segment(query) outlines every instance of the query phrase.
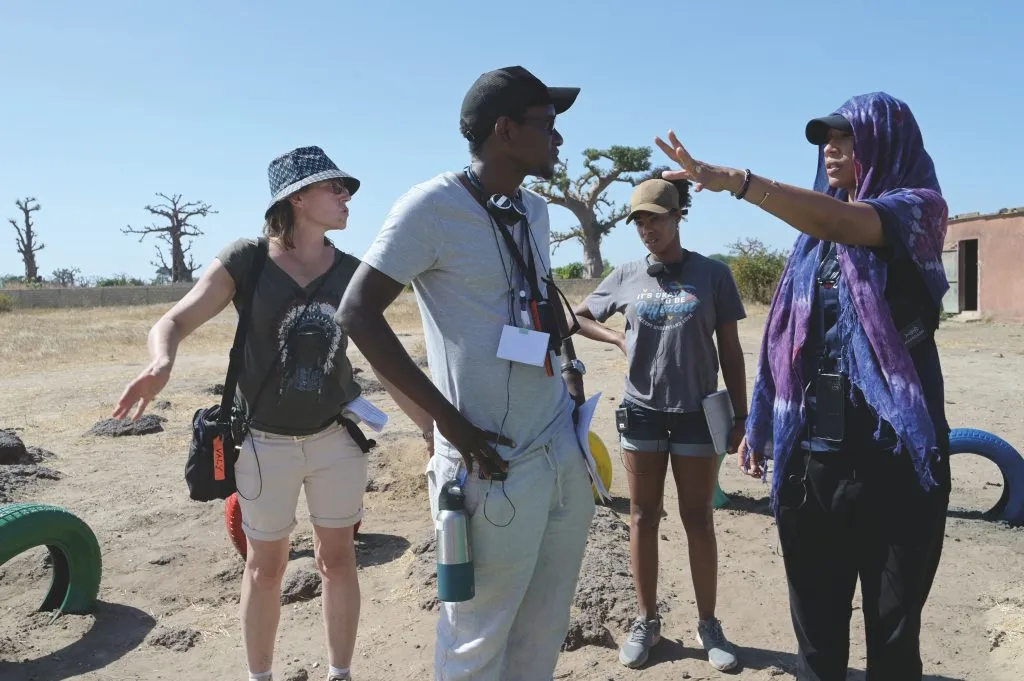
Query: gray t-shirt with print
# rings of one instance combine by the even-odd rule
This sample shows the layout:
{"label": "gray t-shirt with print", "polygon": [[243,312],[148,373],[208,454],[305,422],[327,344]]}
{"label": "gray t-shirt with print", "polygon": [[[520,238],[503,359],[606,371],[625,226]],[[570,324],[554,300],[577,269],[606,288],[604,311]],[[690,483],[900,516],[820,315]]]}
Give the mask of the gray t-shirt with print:
{"label": "gray t-shirt with print", "polygon": [[[362,261],[401,284],[412,283],[420,310],[430,371],[436,388],[475,426],[510,437],[517,447],[498,446],[498,453],[508,461],[550,438],[572,413],[572,402],[560,373],[557,357],[553,361],[553,376],[547,376],[544,368],[499,359],[496,355],[504,324],[524,325],[518,305],[512,306],[512,292],[518,293],[519,270],[487,213],[453,173],[446,172],[414,187],[396,201],[376,239]],[[541,278],[550,271],[548,210],[546,202],[536,193],[522,191],[531,233],[526,233],[521,223],[511,229],[517,244],[528,236]],[[439,432],[435,434],[435,451],[450,457],[460,456]]]}
{"label": "gray t-shirt with print", "polygon": [[647,275],[647,259],[626,263],[615,269],[586,300],[586,305],[596,320],[603,322],[617,312],[625,315],[628,358],[628,372],[625,383],[625,398],[653,410],[668,412],[692,412],[700,410],[703,397],[717,390],[719,366],[714,333],[719,324],[744,319],[745,311],[730,269],[726,264],[689,251],[679,274]]}
{"label": "gray t-shirt with print", "polygon": [[[348,340],[334,320],[341,297],[360,261],[353,256],[335,249],[335,265],[303,316],[308,297],[321,282],[323,275],[303,289],[268,256],[254,294],[251,321],[245,342],[244,363],[235,397],[251,417],[251,426],[257,430],[286,435],[307,435],[319,431],[341,412],[343,405],[360,395],[360,387],[354,380],[351,365],[346,355]],[[255,239],[238,239],[224,248],[217,256],[235,282],[234,306],[239,309],[257,247]],[[268,372],[269,377],[257,402],[257,394]],[[280,350],[281,357],[271,371]],[[255,400],[255,413],[249,413]]]}

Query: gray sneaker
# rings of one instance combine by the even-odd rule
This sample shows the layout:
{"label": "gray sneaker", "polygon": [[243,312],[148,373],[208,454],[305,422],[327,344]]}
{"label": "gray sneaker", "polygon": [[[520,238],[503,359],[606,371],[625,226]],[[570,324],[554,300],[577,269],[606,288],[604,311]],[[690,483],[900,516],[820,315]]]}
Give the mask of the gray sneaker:
{"label": "gray sneaker", "polygon": [[697,640],[707,653],[709,662],[716,670],[727,671],[736,667],[738,663],[734,647],[725,637],[721,624],[717,618],[712,617],[698,622],[697,633]]}
{"label": "gray sneaker", "polygon": [[646,621],[643,617],[637,617],[631,625],[628,638],[621,647],[618,656],[620,663],[629,668],[639,668],[647,661],[650,649],[661,641],[661,621],[659,616]]}
{"label": "gray sneaker", "polygon": [[348,672],[343,675],[339,674],[333,674],[328,677],[328,681],[352,681],[351,672]]}

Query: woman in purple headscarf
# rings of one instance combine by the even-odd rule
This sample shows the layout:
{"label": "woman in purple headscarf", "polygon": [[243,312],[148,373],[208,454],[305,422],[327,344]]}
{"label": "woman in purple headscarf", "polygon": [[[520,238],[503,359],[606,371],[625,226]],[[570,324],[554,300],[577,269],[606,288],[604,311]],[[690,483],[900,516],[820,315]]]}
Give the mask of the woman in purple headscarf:
{"label": "woman in purple headscarf", "polygon": [[802,681],[838,681],[846,678],[853,594],[860,577],[866,637],[868,679],[922,679],[919,640],[921,614],[940,559],[950,484],[943,378],[934,337],[947,284],[940,258],[947,225],[947,207],[916,121],[907,104],[882,92],[853,97],[831,115],[809,121],[805,136],[820,148],[814,192],[741,171],[694,160],[673,133],[656,143],[683,168],[665,173],[666,179],[690,179],[699,190],[728,191],[800,230],[769,310],[739,462],[749,475],[766,476],[765,455],[774,459],[771,498],[783,550]]}

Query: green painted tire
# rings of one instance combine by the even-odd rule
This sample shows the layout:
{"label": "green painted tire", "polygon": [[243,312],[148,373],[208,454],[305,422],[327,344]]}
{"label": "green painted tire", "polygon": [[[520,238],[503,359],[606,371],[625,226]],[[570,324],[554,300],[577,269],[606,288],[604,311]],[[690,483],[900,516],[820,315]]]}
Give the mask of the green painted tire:
{"label": "green painted tire", "polygon": [[718,458],[718,463],[716,469],[716,486],[713,497],[712,504],[715,509],[723,508],[728,505],[730,498],[722,489],[718,481],[718,472],[720,472],[721,466],[727,455],[722,453]]}
{"label": "green painted tire", "polygon": [[94,609],[101,579],[102,563],[100,549],[95,535],[87,524],[71,512],[56,506],[34,503],[18,503],[0,506],[0,566],[17,555],[38,546],[46,546],[52,558],[53,577],[48,591],[39,611],[59,610],[63,614],[86,614]]}

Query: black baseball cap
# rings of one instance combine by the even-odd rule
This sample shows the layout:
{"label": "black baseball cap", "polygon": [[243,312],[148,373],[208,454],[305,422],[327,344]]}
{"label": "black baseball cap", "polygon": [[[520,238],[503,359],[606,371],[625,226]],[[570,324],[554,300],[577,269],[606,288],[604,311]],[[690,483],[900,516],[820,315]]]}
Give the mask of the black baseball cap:
{"label": "black baseball cap", "polygon": [[566,87],[548,87],[534,75],[521,66],[509,66],[482,74],[472,85],[463,100],[460,121],[460,130],[467,139],[482,141],[489,136],[497,119],[502,116],[516,115],[527,107],[552,104],[557,114],[561,114],[570,108],[580,92],[580,88]]}
{"label": "black baseball cap", "polygon": [[833,129],[848,133],[853,134],[853,128],[849,121],[841,115],[837,114],[816,118],[808,122],[805,131],[806,138],[811,143],[817,145],[825,144],[828,140],[828,130]]}

